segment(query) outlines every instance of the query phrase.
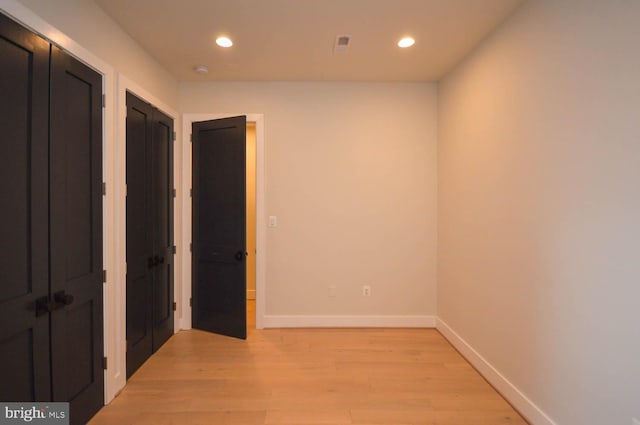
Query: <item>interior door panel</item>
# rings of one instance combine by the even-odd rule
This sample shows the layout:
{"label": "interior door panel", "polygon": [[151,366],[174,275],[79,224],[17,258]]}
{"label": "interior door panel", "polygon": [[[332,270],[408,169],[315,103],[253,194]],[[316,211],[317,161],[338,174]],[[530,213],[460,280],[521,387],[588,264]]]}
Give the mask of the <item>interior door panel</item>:
{"label": "interior door panel", "polygon": [[193,123],[193,210],[192,294],[193,299],[192,314],[192,327],[238,338],[246,338],[246,151],[246,116]]}
{"label": "interior door panel", "polygon": [[131,93],[127,93],[127,326],[127,376],[131,376],[174,332],[173,291],[174,260],[173,255],[173,119]]}

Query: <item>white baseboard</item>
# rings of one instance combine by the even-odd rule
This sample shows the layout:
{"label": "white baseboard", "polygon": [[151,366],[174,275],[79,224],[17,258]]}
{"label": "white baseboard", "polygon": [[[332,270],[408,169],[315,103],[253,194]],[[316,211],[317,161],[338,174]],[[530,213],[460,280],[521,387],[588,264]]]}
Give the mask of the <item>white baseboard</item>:
{"label": "white baseboard", "polygon": [[264,318],[264,328],[302,328],[325,327],[329,328],[350,327],[375,327],[402,328],[406,327],[411,328],[433,328],[437,325],[435,316],[323,316],[301,315],[266,315]]}
{"label": "white baseboard", "polygon": [[547,416],[542,410],[529,399],[514,385],[508,380],[470,345],[459,335],[441,319],[437,317],[437,329],[478,371],[494,388],[520,412],[531,425],[557,425],[554,421]]}
{"label": "white baseboard", "polygon": [[250,300],[255,300],[256,298],[256,290],[254,289],[252,290],[248,289],[247,292],[247,299]]}

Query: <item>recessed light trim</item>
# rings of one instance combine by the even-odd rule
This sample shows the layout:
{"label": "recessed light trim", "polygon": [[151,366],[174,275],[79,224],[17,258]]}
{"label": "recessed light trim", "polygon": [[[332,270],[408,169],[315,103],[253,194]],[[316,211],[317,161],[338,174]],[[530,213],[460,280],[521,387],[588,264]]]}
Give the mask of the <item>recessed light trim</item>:
{"label": "recessed light trim", "polygon": [[415,43],[415,39],[411,37],[405,37],[398,41],[397,45],[401,48],[407,48],[413,46]]}
{"label": "recessed light trim", "polygon": [[225,36],[221,36],[216,39],[216,44],[221,47],[226,48],[233,46],[233,43],[231,39]]}

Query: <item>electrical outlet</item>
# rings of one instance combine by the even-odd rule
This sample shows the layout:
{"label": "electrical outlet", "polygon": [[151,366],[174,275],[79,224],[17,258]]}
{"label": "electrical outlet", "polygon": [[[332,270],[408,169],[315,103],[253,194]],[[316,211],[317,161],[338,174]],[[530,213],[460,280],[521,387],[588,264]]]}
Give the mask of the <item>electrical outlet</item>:
{"label": "electrical outlet", "polygon": [[632,418],[632,425],[640,425],[640,420],[636,418]]}
{"label": "electrical outlet", "polygon": [[329,288],[329,297],[336,297],[336,286],[334,285],[330,285]]}
{"label": "electrical outlet", "polygon": [[362,295],[367,297],[371,295],[371,286],[369,285],[364,285],[362,288]]}

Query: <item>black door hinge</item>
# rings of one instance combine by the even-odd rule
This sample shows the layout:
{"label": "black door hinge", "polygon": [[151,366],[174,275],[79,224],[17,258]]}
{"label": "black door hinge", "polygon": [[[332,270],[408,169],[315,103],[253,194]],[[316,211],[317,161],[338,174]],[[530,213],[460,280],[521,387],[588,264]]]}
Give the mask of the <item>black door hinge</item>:
{"label": "black door hinge", "polygon": [[192,298],[190,298],[189,303],[190,307],[194,306],[193,305]]}
{"label": "black door hinge", "polygon": [[172,247],[172,253],[175,254],[176,254],[177,250],[177,248],[174,244]]}
{"label": "black door hinge", "polygon": [[189,194],[190,192],[190,197],[193,197],[193,189],[190,189]]}
{"label": "black door hinge", "polygon": [[105,196],[106,196],[106,184],[104,181],[102,184],[102,195]]}
{"label": "black door hinge", "polygon": [[106,283],[107,281],[107,272],[108,271],[104,270],[103,269],[102,276],[103,283]]}
{"label": "black door hinge", "polygon": [[107,361],[107,357],[103,357],[103,369],[106,370],[107,370],[107,365],[108,365]]}
{"label": "black door hinge", "polygon": [[177,311],[177,303],[175,302],[173,302],[173,311]]}
{"label": "black door hinge", "polygon": [[104,94],[102,94],[102,108],[105,108],[106,106],[106,95]]}
{"label": "black door hinge", "polygon": [[175,143],[177,136],[176,138],[176,133],[174,130],[172,133],[172,139]]}
{"label": "black door hinge", "polygon": [[172,197],[175,198],[177,197],[177,191],[174,187],[172,190]]}

